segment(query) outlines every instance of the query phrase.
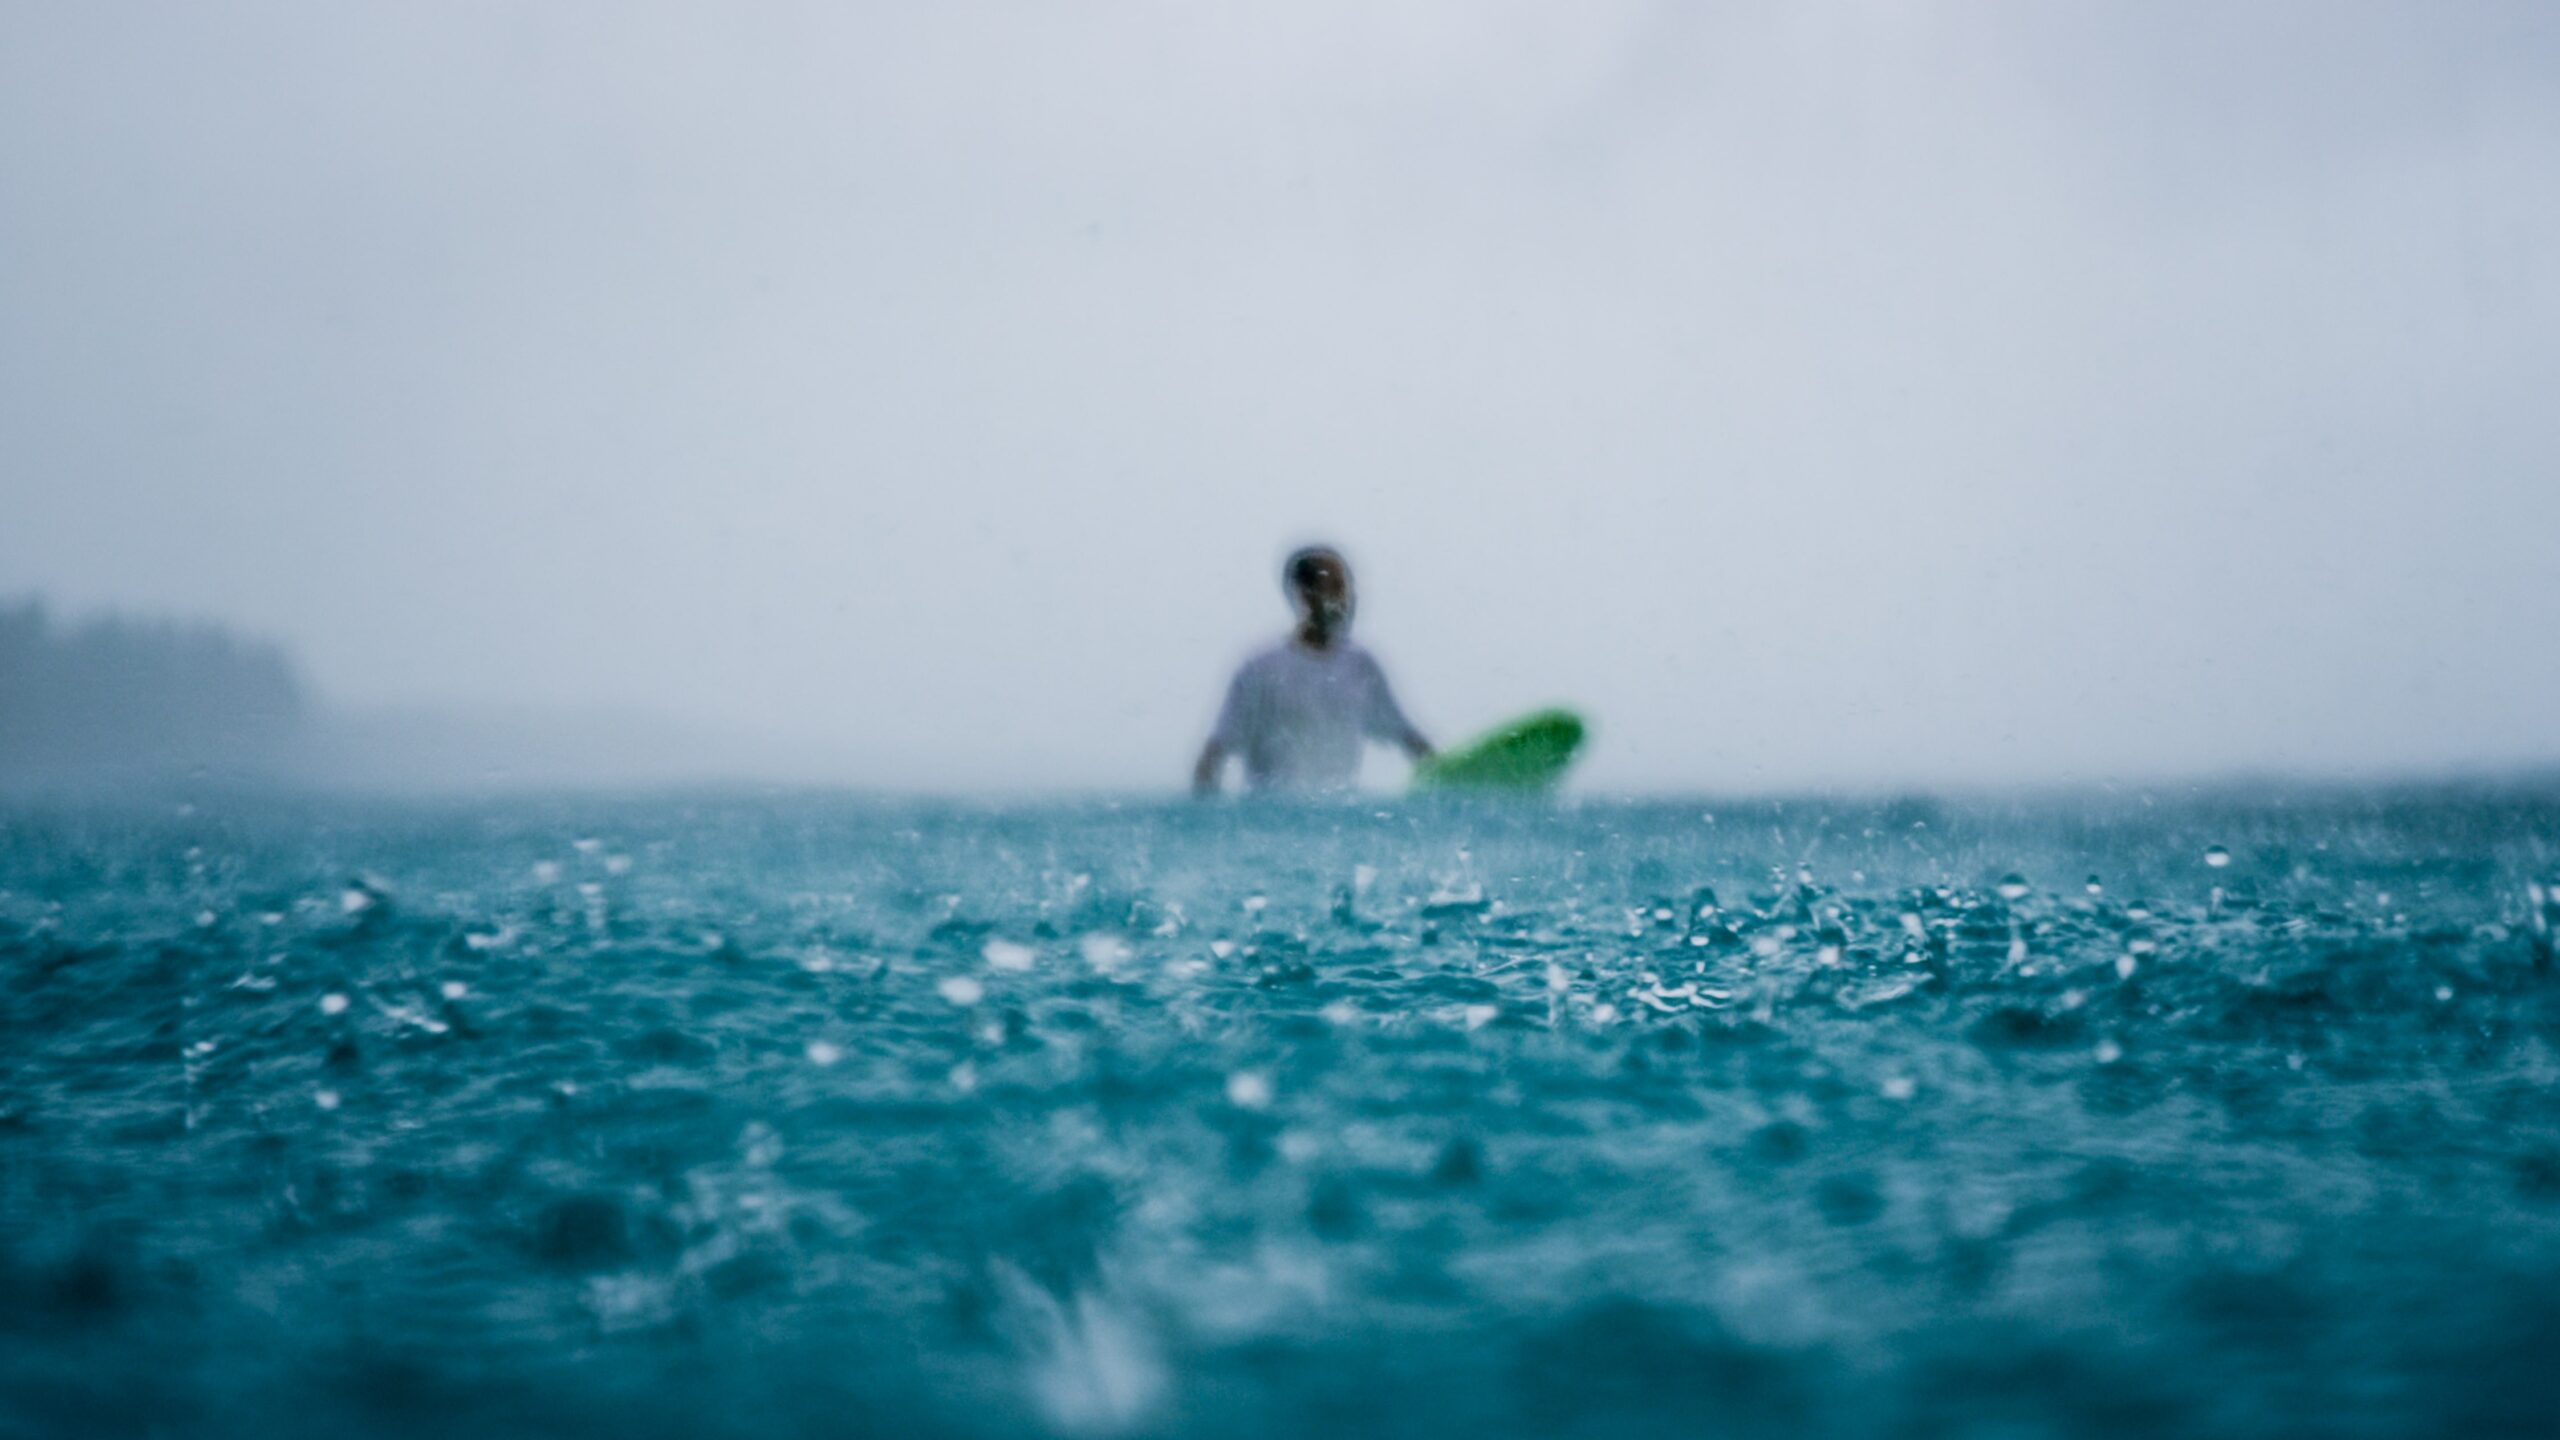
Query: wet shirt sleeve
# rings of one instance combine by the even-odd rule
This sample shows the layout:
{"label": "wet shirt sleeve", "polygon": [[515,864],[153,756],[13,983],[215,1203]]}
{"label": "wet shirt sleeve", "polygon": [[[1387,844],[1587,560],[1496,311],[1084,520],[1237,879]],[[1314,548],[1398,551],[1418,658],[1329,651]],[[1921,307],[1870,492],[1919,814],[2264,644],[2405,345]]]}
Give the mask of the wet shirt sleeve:
{"label": "wet shirt sleeve", "polygon": [[1256,705],[1255,667],[1249,663],[1237,670],[1230,683],[1212,731],[1211,741],[1232,752],[1241,749],[1252,726]]}
{"label": "wet shirt sleeve", "polygon": [[1370,737],[1385,740],[1399,740],[1413,729],[1410,722],[1401,710],[1382,668],[1373,656],[1363,654],[1367,694],[1365,710],[1365,731]]}

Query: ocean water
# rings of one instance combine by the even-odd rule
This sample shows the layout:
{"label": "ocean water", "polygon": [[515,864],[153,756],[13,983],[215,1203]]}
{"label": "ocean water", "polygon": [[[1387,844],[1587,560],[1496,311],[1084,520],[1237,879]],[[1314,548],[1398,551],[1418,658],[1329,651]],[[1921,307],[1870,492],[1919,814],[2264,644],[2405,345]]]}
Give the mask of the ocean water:
{"label": "ocean water", "polygon": [[2552,1435],[2560,1420],[2560,987],[2550,954],[2560,794],[2518,790],[2089,793],[2021,801],[961,805],[802,795],[395,803],[199,797],[192,805],[14,803],[0,826],[0,1435],[666,1436]]}

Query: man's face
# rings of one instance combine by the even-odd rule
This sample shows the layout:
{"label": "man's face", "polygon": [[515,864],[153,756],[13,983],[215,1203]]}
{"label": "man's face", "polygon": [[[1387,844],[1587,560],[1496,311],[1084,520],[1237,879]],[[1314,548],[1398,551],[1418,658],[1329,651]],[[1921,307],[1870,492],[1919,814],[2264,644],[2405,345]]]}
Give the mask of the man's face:
{"label": "man's face", "polygon": [[1301,618],[1321,633],[1337,634],[1348,629],[1355,609],[1353,588],[1347,567],[1337,557],[1319,556],[1301,565],[1292,588],[1293,601]]}

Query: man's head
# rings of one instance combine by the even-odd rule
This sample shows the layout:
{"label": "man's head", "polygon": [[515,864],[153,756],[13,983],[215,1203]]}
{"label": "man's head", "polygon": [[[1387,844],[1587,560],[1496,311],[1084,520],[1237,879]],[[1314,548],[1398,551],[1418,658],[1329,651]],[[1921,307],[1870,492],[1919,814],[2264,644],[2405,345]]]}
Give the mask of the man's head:
{"label": "man's head", "polygon": [[1356,604],[1350,569],[1342,554],[1328,545],[1309,545],[1294,551],[1283,565],[1283,587],[1297,613],[1301,634],[1312,642],[1324,646],[1348,634]]}

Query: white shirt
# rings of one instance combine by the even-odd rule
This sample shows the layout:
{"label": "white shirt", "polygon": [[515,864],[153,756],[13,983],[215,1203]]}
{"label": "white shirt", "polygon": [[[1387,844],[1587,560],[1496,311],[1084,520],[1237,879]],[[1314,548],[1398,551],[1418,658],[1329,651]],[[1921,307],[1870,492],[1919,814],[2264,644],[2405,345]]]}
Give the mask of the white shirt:
{"label": "white shirt", "polygon": [[1363,739],[1397,740],[1411,730],[1377,661],[1362,647],[1344,640],[1321,652],[1302,645],[1293,637],[1258,652],[1239,669],[1230,685],[1211,738],[1242,760],[1248,783],[1255,788],[1336,788],[1357,782]]}

